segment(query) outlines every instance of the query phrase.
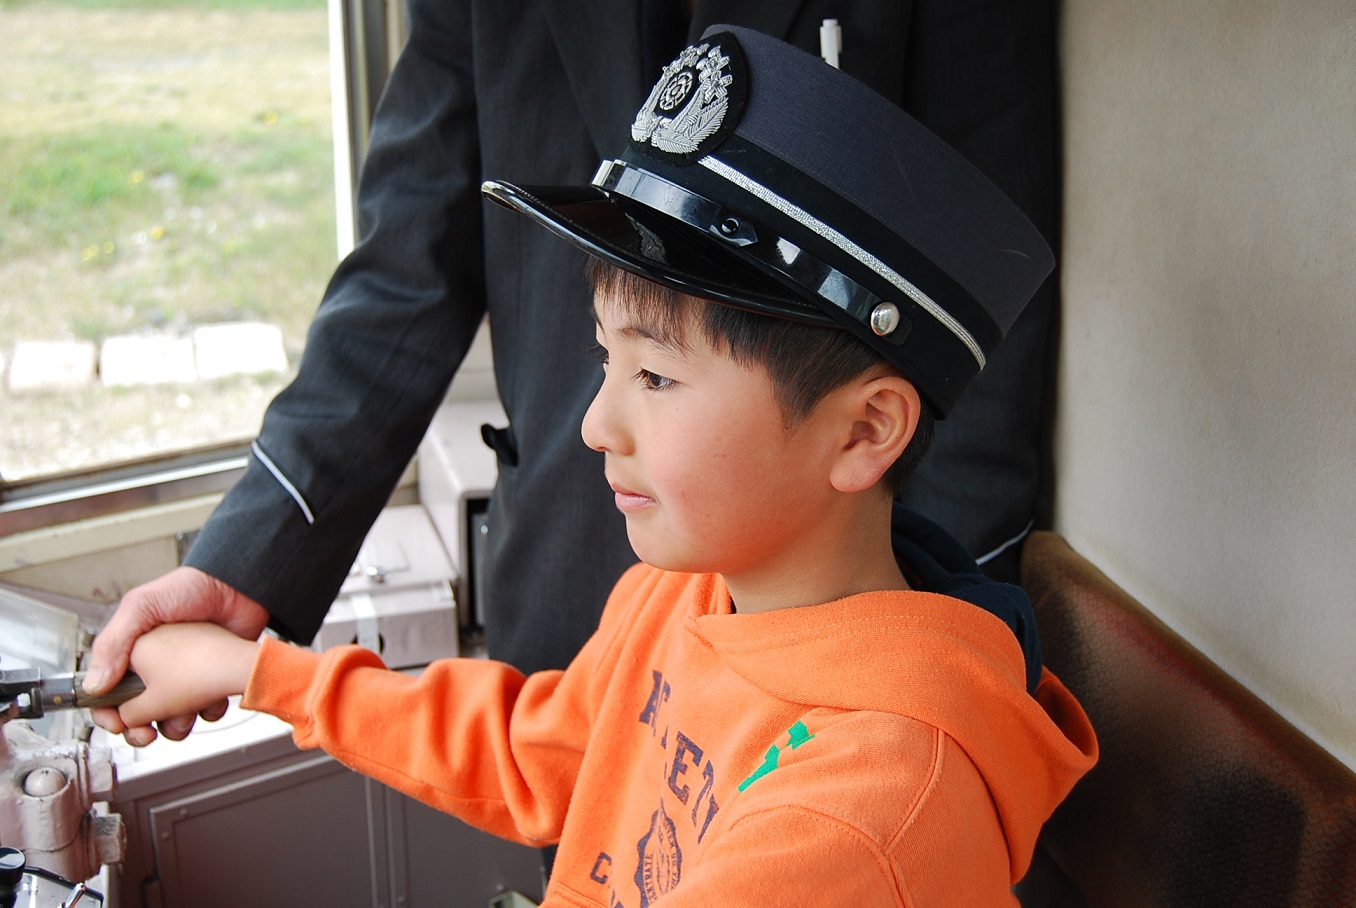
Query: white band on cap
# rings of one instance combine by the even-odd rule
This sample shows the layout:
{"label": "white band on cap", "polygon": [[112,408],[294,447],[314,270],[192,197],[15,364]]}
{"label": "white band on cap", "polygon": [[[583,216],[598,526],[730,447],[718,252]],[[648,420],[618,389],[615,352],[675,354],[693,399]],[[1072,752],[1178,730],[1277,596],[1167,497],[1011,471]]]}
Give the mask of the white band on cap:
{"label": "white band on cap", "polygon": [[710,155],[699,158],[698,163],[816,233],[864,265],[905,294],[957,337],[969,350],[982,370],[986,364],[985,354],[973,335],[948,312],[925,293],[889,266],[844,235],[765,186]]}

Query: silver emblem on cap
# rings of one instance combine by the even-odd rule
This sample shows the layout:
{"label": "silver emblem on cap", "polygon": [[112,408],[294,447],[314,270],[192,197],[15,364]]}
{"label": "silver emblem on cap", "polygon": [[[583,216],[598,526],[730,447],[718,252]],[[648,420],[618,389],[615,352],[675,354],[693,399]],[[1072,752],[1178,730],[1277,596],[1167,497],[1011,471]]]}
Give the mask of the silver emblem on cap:
{"label": "silver emblem on cap", "polygon": [[872,311],[870,317],[870,326],[875,334],[882,337],[887,336],[894,332],[900,323],[900,315],[898,307],[894,304],[889,302],[884,302],[877,305]]}
{"label": "silver emblem on cap", "polygon": [[695,152],[702,141],[718,131],[729,107],[728,89],[734,77],[728,72],[730,58],[708,43],[686,48],[677,59],[667,66],[631,126],[632,139],[641,143],[647,142],[660,150],[676,154]]}

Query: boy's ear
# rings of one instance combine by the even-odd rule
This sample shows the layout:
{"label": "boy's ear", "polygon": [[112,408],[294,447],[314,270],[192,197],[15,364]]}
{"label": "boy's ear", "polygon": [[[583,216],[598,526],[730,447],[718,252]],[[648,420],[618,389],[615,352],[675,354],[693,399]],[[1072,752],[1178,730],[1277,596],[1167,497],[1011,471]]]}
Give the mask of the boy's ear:
{"label": "boy's ear", "polygon": [[903,452],[914,435],[921,414],[921,400],[915,385],[895,373],[860,379],[848,385],[845,402],[850,423],[830,476],[833,487],[842,492],[859,492],[875,486]]}

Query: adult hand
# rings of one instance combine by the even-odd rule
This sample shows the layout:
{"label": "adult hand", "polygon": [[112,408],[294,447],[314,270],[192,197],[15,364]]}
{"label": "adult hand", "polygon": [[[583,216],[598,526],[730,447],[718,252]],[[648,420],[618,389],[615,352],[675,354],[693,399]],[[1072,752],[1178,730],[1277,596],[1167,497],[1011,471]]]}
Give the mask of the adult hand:
{"label": "adult hand", "polygon": [[[113,687],[126,671],[132,649],[138,638],[163,623],[206,622],[216,624],[247,640],[256,640],[267,625],[269,614],[261,605],[219,580],[192,567],[181,566],[154,580],[133,589],[124,596],[114,614],[94,641],[84,687],[90,694],[99,694]],[[125,728],[113,710],[92,710],[92,719],[101,727],[120,730],[131,745],[144,746],[156,738],[156,731],[149,727]],[[162,720],[158,724],[160,733],[173,740],[181,740],[191,732],[196,716],[191,714]],[[224,714],[227,704],[224,699],[201,711],[200,716],[211,722]]]}

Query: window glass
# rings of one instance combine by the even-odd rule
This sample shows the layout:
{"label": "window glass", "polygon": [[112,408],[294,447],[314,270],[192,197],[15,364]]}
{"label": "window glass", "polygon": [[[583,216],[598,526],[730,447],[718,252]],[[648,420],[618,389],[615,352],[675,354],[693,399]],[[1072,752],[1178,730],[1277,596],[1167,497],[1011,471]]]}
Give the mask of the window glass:
{"label": "window glass", "polygon": [[4,0],[0,10],[0,478],[14,480],[103,466],[253,437],[267,402],[288,379],[299,360],[305,332],[336,258],[335,199],[326,6],[321,0]]}

